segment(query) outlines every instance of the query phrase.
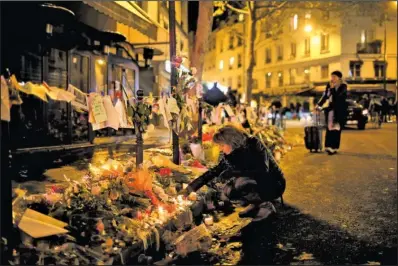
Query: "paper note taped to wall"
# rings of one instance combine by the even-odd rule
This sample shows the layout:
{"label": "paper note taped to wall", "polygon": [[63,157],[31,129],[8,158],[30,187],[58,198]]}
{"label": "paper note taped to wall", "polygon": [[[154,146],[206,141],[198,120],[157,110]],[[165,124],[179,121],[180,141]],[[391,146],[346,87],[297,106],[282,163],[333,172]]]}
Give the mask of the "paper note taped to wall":
{"label": "paper note taped to wall", "polygon": [[87,94],[83,92],[74,86],[70,84],[68,86],[68,92],[72,93],[75,97],[76,98],[71,101],[71,105],[76,108],[83,111],[89,111]]}
{"label": "paper note taped to wall", "polygon": [[107,121],[107,117],[106,110],[104,106],[102,96],[98,95],[95,95],[92,103],[91,106],[92,111],[95,122],[96,123],[101,123]]}

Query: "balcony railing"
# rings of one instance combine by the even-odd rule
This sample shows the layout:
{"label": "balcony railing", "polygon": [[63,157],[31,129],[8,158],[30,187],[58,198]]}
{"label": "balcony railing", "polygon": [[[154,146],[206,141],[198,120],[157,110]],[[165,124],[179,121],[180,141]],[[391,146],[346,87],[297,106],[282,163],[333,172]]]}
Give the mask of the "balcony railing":
{"label": "balcony railing", "polygon": [[357,53],[360,54],[381,54],[381,51],[382,41],[376,40],[378,41],[376,41],[369,43],[358,43],[357,46]]}

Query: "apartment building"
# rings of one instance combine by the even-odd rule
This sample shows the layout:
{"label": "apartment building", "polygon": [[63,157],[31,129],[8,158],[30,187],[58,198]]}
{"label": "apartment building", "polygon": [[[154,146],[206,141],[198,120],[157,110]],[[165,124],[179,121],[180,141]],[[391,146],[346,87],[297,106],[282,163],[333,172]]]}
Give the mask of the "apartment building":
{"label": "apartment building", "polygon": [[[153,68],[146,70],[142,69],[141,74],[143,80],[140,83],[146,93],[152,92],[156,95],[163,90],[168,90],[170,86],[170,68],[169,61],[170,57],[169,46],[169,15],[168,10],[169,2],[159,0],[157,1],[121,1],[103,2],[99,1],[86,3],[95,9],[112,17],[116,22],[116,31],[126,36],[128,42],[134,46],[133,55],[142,68],[144,65],[144,48],[150,48],[154,50],[154,55],[151,64]],[[176,25],[176,54],[188,56],[189,49],[188,30],[188,1],[175,1]]]}
{"label": "apartment building", "polygon": [[240,92],[243,92],[244,85],[245,59],[244,55],[245,51],[244,45],[245,31],[245,25],[243,21],[243,16],[230,19],[227,23],[223,23],[214,31],[212,33],[209,40],[208,50],[205,56],[203,76],[203,81],[210,83],[217,82],[225,87],[231,87],[232,89],[236,89]]}
{"label": "apartment building", "polygon": [[[276,96],[294,94],[311,89],[321,91],[330,77],[330,72],[340,69],[349,85],[349,89],[353,91],[359,91],[382,90],[384,86],[384,75],[386,75],[386,86],[388,90],[395,92],[397,87],[397,7],[396,2],[389,2],[387,15],[389,20],[384,23],[377,23],[365,13],[353,13],[346,19],[333,12],[328,12],[300,10],[292,10],[281,23],[277,32],[273,32],[266,23],[258,22],[255,46],[255,60],[256,64],[253,73],[253,96],[257,99],[261,96]],[[213,32],[211,38],[216,44],[216,49],[210,51],[206,57],[205,70],[205,78],[216,79],[223,84],[228,85],[228,79],[237,80],[239,76],[245,77],[247,65],[243,64],[243,68],[229,70],[228,65],[228,58],[237,57],[241,51],[221,49],[219,44],[228,41],[229,32],[238,25],[226,23],[223,27]],[[243,61],[248,58],[248,45],[243,44]],[[242,34],[248,29],[249,23],[243,23]],[[386,47],[386,65],[384,59],[384,43]],[[232,82],[232,86],[236,88],[236,83]],[[249,40],[246,33],[244,40]]]}

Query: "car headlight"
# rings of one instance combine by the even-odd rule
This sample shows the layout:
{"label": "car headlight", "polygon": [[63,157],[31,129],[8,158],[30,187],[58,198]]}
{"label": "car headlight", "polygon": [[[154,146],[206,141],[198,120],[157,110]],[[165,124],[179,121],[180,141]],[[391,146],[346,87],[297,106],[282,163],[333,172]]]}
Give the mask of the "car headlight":
{"label": "car headlight", "polygon": [[368,115],[368,109],[367,111],[366,109],[362,111],[363,116],[364,115]]}

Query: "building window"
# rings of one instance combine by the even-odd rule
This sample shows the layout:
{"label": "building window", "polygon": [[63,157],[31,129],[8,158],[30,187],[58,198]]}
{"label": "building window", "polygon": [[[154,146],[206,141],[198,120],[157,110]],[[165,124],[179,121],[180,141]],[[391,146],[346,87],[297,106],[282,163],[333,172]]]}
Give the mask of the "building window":
{"label": "building window", "polygon": [[234,47],[234,37],[231,33],[229,40],[229,49],[233,49]]}
{"label": "building window", "polygon": [[238,76],[237,81],[237,87],[240,88],[242,87],[242,76]]}
{"label": "building window", "polygon": [[374,32],[371,30],[362,30],[361,33],[360,40],[361,38],[361,43],[368,43],[374,40]]}
{"label": "building window", "polygon": [[266,84],[265,83],[266,88],[271,88],[271,85],[272,73],[270,72],[266,74],[265,78],[265,82]]}
{"label": "building window", "polygon": [[238,58],[237,61],[238,59],[237,65],[239,69],[242,65],[242,58],[241,54],[238,54]]}
{"label": "building window", "polygon": [[238,41],[237,45],[240,46],[244,45],[243,44],[243,40],[242,37],[238,37]]}
{"label": "building window", "polygon": [[311,51],[310,50],[310,46],[311,48],[310,43],[310,38],[306,38],[305,40],[304,47],[304,54],[305,56],[309,56]]}
{"label": "building window", "polygon": [[219,69],[222,70],[223,70],[224,64],[222,59],[219,64]]}
{"label": "building window", "polygon": [[277,48],[277,59],[278,61],[282,61],[283,59],[283,45],[279,45]]}
{"label": "building window", "polygon": [[266,64],[268,64],[272,62],[272,59],[271,48],[266,48]]}
{"label": "building window", "polygon": [[360,61],[350,61],[350,76],[355,79],[361,77],[361,70],[362,62]]}
{"label": "building window", "polygon": [[295,83],[295,78],[293,69],[289,69],[289,81],[290,85],[296,84]]}
{"label": "building window", "polygon": [[310,70],[308,69],[304,69],[304,81],[307,83],[311,82],[310,81]]}
{"label": "building window", "polygon": [[180,51],[183,51],[184,49],[184,43],[182,40],[180,43]]}
{"label": "building window", "polygon": [[234,57],[231,57],[229,61],[229,68],[230,70],[233,69],[234,59]]}
{"label": "building window", "polygon": [[223,52],[223,41],[220,41],[220,52]]}
{"label": "building window", "polygon": [[374,65],[375,77],[378,78],[384,78],[386,73],[386,63],[383,61],[374,61]]}
{"label": "building window", "polygon": [[321,53],[324,52],[328,52],[329,50],[329,34],[321,34]]}
{"label": "building window", "polygon": [[298,28],[298,16],[296,13],[291,19],[291,24],[290,26],[291,30],[297,30]]}
{"label": "building window", "polygon": [[296,43],[291,43],[291,58],[295,58],[296,56],[296,46],[297,48]]}
{"label": "building window", "polygon": [[257,79],[253,79],[252,87],[254,91],[255,90],[258,88],[258,83]]}
{"label": "building window", "polygon": [[279,72],[278,75],[278,83],[279,87],[282,87],[284,82],[283,77],[283,72]]}
{"label": "building window", "polygon": [[329,66],[327,65],[323,65],[325,66],[321,66],[321,78],[323,79],[327,79],[329,75]]}

